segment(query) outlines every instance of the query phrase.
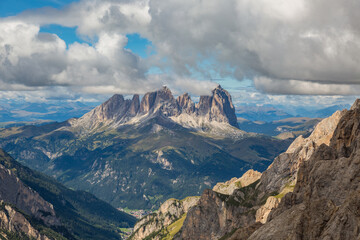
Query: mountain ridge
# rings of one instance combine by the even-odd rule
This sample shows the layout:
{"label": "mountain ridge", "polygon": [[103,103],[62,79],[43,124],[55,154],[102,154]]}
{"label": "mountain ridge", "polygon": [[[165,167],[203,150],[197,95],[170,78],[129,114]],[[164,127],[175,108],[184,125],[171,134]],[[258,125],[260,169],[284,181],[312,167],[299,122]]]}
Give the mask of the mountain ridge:
{"label": "mountain ridge", "polygon": [[[228,124],[238,129],[238,124],[236,119],[235,110],[230,94],[219,85],[212,91],[212,96],[200,96],[199,103],[195,104],[188,93],[179,96],[175,99],[170,89],[165,86],[156,91],[147,93],[142,97],[141,102],[138,94],[133,95],[132,99],[125,99],[121,94],[115,94],[105,102],[80,118],[71,122],[73,126],[77,126],[81,125],[91,129],[101,125],[113,125],[117,127],[121,125],[134,123],[146,119],[153,117],[159,114],[169,118],[184,127],[200,129],[204,124],[215,122]],[[184,121],[186,119],[192,123]]]}
{"label": "mountain ridge", "polygon": [[266,169],[271,159],[287,148],[289,142],[261,135],[247,133],[229,124],[235,116],[231,98],[227,91],[218,86],[210,96],[203,96],[197,107],[188,94],[182,95],[175,99],[170,90],[165,87],[157,91],[148,93],[140,100],[140,96],[136,95],[131,99],[126,99],[120,95],[116,95],[78,119],[74,118],[62,123],[56,123],[39,126],[29,126],[0,129],[0,145],[20,162],[27,166],[52,176],[65,185],[75,189],[88,191],[117,207],[126,207],[134,209],[147,209],[159,207],[160,203],[170,197],[181,199],[189,195],[200,195],[203,189],[219,182],[226,181],[228,176],[235,177],[251,168],[261,171]]}

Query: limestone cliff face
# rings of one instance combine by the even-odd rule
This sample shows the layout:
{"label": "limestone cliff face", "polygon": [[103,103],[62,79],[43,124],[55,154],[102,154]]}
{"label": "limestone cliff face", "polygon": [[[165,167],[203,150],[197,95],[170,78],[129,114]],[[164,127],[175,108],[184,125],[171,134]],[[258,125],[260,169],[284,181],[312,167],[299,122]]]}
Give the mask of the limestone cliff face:
{"label": "limestone cliff face", "polygon": [[297,181],[298,171],[300,166],[304,161],[308,161],[314,152],[323,144],[328,145],[330,144],[330,140],[341,118],[346,113],[346,109],[342,111],[338,111],[328,118],[322,120],[315,128],[311,135],[306,138],[300,136],[294,140],[285,153],[279,155],[269,167],[262,175],[259,188],[263,195],[267,195],[273,192],[279,193],[276,200],[274,197],[269,197],[265,205],[258,209],[256,215],[256,220],[262,223],[266,222],[268,216],[272,210],[277,207],[283,196],[287,193],[292,191]]}
{"label": "limestone cliff face", "polygon": [[155,102],[156,96],[156,92],[148,92],[150,93],[146,93],[143,97],[140,106],[140,113],[148,113],[153,107]]}
{"label": "limestone cliff face", "polygon": [[140,103],[139,96],[138,94],[135,94],[132,99],[128,112],[129,117],[131,117],[136,116],[136,115],[139,111],[140,107]]}
{"label": "limestone cliff face", "polygon": [[[44,223],[48,226],[59,226],[61,221],[56,217],[53,205],[46,201],[35,191],[23,184],[23,183],[20,179],[16,177],[14,173],[1,164],[0,165],[0,231],[5,230],[8,232],[16,233],[20,236],[24,233],[27,237],[40,240],[49,239],[44,235],[40,234],[30,223],[25,217],[24,214]],[[2,150],[0,150],[1,156],[8,155]]]}
{"label": "limestone cliff face", "polygon": [[259,208],[256,212],[256,222],[259,222],[263,224],[266,223],[269,215],[272,210],[278,207],[279,204],[281,199],[273,196],[269,196],[271,197],[268,197],[265,204]]}
{"label": "limestone cliff face", "polygon": [[170,90],[168,88],[164,86],[163,88],[155,92],[146,93],[143,98],[140,105],[140,113],[143,114],[148,114],[160,112],[162,115],[167,116],[171,116],[179,114],[179,110],[178,105]]}
{"label": "limestone cliff face", "polygon": [[118,94],[116,94],[99,106],[95,108],[91,111],[87,113],[79,119],[70,121],[70,124],[74,126],[79,126],[82,128],[94,129],[102,125],[107,125],[116,122],[124,122],[125,120],[124,118],[129,109],[131,104],[131,100],[125,100],[123,96]]}
{"label": "limestone cliff face", "polygon": [[98,127],[110,125],[115,127],[124,124],[134,123],[140,121],[148,119],[152,117],[160,115],[166,117],[179,124],[186,127],[199,128],[206,124],[215,122],[228,124],[234,127],[238,127],[235,111],[230,94],[219,85],[218,87],[213,90],[211,96],[201,96],[199,103],[195,105],[187,93],[184,94],[175,99],[170,89],[165,86],[159,90],[154,92],[149,92],[145,94],[140,103],[139,95],[135,94],[132,99],[125,99],[122,95],[116,94],[108,100],[79,119],[74,119],[68,122],[73,126],[85,129],[95,129]]}
{"label": "limestone cliff face", "polygon": [[196,205],[199,200],[199,197],[188,197],[182,200],[170,199],[166,201],[162,204],[157,212],[149,215],[143,218],[136,224],[134,228],[134,232],[130,238],[130,239],[135,240],[139,240],[143,239],[152,234],[152,239],[160,239],[160,233],[159,231],[165,228],[180,218],[189,211],[189,209]]}
{"label": "limestone cliff face", "polygon": [[[218,239],[231,231],[236,230],[229,239],[248,239],[253,232],[260,228],[258,233],[254,239],[300,239],[318,239],[313,235],[309,238],[301,238],[297,235],[287,235],[285,230],[278,235],[266,235],[267,232],[274,232],[273,228],[280,228],[288,222],[295,223],[286,225],[299,229],[307,217],[311,219],[310,210],[307,216],[299,221],[298,216],[305,207],[296,203],[302,201],[302,195],[309,197],[308,201],[311,201],[313,193],[319,193],[331,180],[331,174],[325,172],[325,168],[315,176],[310,175],[318,168],[317,163],[310,164],[311,159],[328,159],[335,156],[349,158],[352,154],[351,146],[353,146],[356,138],[360,139],[357,128],[360,125],[360,109],[353,107],[352,113],[359,116],[351,117],[345,117],[350,113],[346,110],[335,112],[331,117],[320,122],[308,138],[299,137],[293,142],[285,153],[279,155],[268,169],[261,175],[260,180],[249,186],[235,189],[234,185],[240,186],[237,179],[233,179],[225,183],[220,183],[213,187],[215,191],[226,193],[227,195],[218,194],[210,190],[205,191],[197,205],[190,210],[177,239]],[[330,188],[327,188],[328,194],[333,194],[332,202],[325,201],[324,194],[318,204],[323,201],[330,207],[329,211],[334,213],[336,205],[335,199],[342,199],[341,194],[345,196],[343,203],[347,203],[346,207],[350,207],[357,203],[356,194],[359,177],[356,162],[352,167],[349,163],[343,162],[342,166],[335,167],[333,171],[337,171],[338,167],[346,170],[338,172],[349,176],[346,183],[340,184],[330,184]],[[283,221],[275,222],[265,230],[260,230],[268,225],[267,220],[275,219],[276,213],[288,208],[289,202],[296,205],[293,210],[299,211],[296,216],[289,212],[283,213],[289,217]],[[301,183],[308,188],[307,192],[295,193]],[[354,191],[346,198],[346,185],[353,186]],[[304,166],[313,166],[304,173]],[[289,200],[289,196],[297,195],[298,199],[294,201],[294,197]],[[340,212],[344,215],[347,211],[345,206]],[[327,162],[327,168],[331,169],[332,162]],[[311,210],[316,212],[317,205],[313,205]],[[354,216],[350,216],[353,222],[360,221],[355,219]],[[278,238],[282,234],[289,237]],[[331,149],[337,149],[337,155]],[[323,181],[324,176],[330,177]],[[360,100],[353,105],[360,104]],[[295,192],[291,193],[295,186]],[[334,215],[326,215],[330,218]],[[334,229],[336,224],[331,225]],[[343,238],[347,239],[357,239],[355,238]],[[335,137],[339,141],[334,141]],[[320,152],[321,157],[317,157]],[[349,170],[349,174],[344,173]],[[354,180],[354,184],[349,182]],[[337,190],[342,187],[342,191]],[[352,206],[352,210],[357,211]]]}
{"label": "limestone cliff face", "polygon": [[[1,230],[6,230],[7,232],[16,233],[21,236],[21,234],[25,234],[28,238],[30,238],[38,240],[50,240],[47,236],[40,234],[30,223],[23,215],[23,214],[19,212],[9,205],[5,204],[1,199],[0,203],[0,232],[2,231]],[[5,233],[0,233],[1,234],[0,235],[6,239],[7,239],[7,234]]]}
{"label": "limestone cliff face", "polygon": [[285,195],[278,208],[271,212],[267,223],[253,233],[249,239],[360,239],[360,233],[359,229],[360,223],[360,111],[359,101],[356,101],[351,110],[345,113],[338,123],[331,139],[329,145],[323,144],[317,148],[309,160],[301,164],[300,168],[298,172],[297,181],[294,191]]}
{"label": "limestone cliff face", "polygon": [[213,191],[228,195],[229,195],[233,194],[234,190],[243,187],[245,187],[251,184],[260,179],[261,175],[261,173],[257,171],[251,169],[244,173],[242,177],[238,178],[233,178],[230,180],[224,183],[218,183],[213,187]]}
{"label": "limestone cliff face", "polygon": [[213,90],[213,97],[211,105],[211,120],[213,120],[221,122],[228,122],[230,125],[238,127],[237,118],[235,114],[235,109],[232,103],[231,95],[224,89],[219,85],[218,87]]}
{"label": "limestone cliff face", "polygon": [[255,222],[255,215],[253,214],[256,208],[256,198],[258,193],[255,188],[256,183],[240,189],[236,189],[232,195],[227,195],[218,193],[209,189],[204,191],[197,205],[190,209],[185,220],[182,228],[178,234],[174,239],[190,240],[194,239],[203,240],[212,240],[219,239],[235,229],[249,227]]}
{"label": "limestone cliff face", "polygon": [[279,155],[262,175],[261,180],[261,187],[263,191],[269,193],[274,191],[281,192],[286,185],[296,181],[298,169],[303,162],[308,160],[319,146],[323,144],[328,145],[330,144],[330,140],[333,135],[337,125],[341,118],[346,112],[346,110],[336,112],[331,116],[321,121],[315,128],[311,135],[307,139],[300,136],[294,140],[285,153]]}
{"label": "limestone cliff face", "polygon": [[52,205],[43,199],[39,194],[23,184],[10,170],[5,168],[3,165],[0,165],[0,200],[15,205],[19,209],[20,209],[27,214],[41,220],[48,225],[59,225],[60,223],[56,217],[55,212]]}
{"label": "limestone cliff face", "polygon": [[127,110],[129,106],[129,101],[125,101],[124,97],[122,95],[116,94],[115,95],[95,109],[94,108],[93,114],[99,121],[103,121],[112,120],[119,116],[122,116]]}
{"label": "limestone cliff face", "polygon": [[182,110],[182,112],[189,114],[194,114],[195,112],[195,105],[188,93],[185,93],[177,98],[176,100],[179,106]]}
{"label": "limestone cliff face", "polygon": [[232,103],[231,97],[229,93],[219,85],[212,91],[212,96],[201,96],[199,102],[196,106],[197,111],[197,115],[205,118],[211,121],[226,122],[233,126],[238,127],[237,119],[235,113],[235,109]]}

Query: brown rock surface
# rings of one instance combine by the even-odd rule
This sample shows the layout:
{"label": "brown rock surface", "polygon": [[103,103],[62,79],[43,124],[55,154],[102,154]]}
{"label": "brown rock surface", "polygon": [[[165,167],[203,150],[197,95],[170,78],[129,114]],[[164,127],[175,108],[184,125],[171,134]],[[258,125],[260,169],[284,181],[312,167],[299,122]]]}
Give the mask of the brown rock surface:
{"label": "brown rock surface", "polygon": [[131,117],[135,116],[139,111],[140,107],[139,95],[137,94],[133,95],[133,97],[128,111],[128,115]]}
{"label": "brown rock surface", "polygon": [[[322,223],[327,226],[321,236],[335,228],[339,232],[346,231],[338,224],[342,217],[351,218],[350,231],[354,232],[359,231],[360,227],[355,228],[358,218],[356,204],[358,200],[359,166],[357,162],[352,166],[344,162],[341,166],[334,167],[330,162],[326,161],[327,166],[323,169],[316,165],[304,172],[304,166],[310,166],[311,159],[330,159],[336,157],[351,157],[351,147],[358,134],[359,121],[353,119],[360,119],[360,115],[346,118],[349,112],[345,110],[336,112],[330,117],[319,123],[313,132],[308,138],[298,137],[285,153],[279,155],[268,169],[262,175],[256,186],[252,184],[253,192],[249,191],[249,187],[237,189],[230,196],[218,194],[209,190],[205,191],[200,200],[198,205],[191,209],[188,214],[181,232],[177,239],[217,239],[226,235],[232,239],[247,239],[257,229],[253,236],[257,239],[318,239],[319,233],[315,233],[308,238],[303,238],[297,233],[302,230],[303,224],[310,219],[312,221],[305,223],[314,231],[315,227],[322,229]],[[303,202],[303,196],[308,197],[308,203],[312,202],[314,193],[318,193],[320,188],[325,188],[329,185],[328,193],[332,200],[328,201],[323,195],[319,196],[319,200],[308,206]],[[346,170],[350,173],[350,178],[343,183],[332,183],[335,176],[347,175]],[[297,195],[298,187],[295,187],[295,192],[291,194],[297,181],[297,186],[302,185],[307,188],[307,192]],[[354,191],[347,197],[347,191],[352,178],[355,183],[352,185]],[[344,206],[337,205],[337,201],[343,197]],[[278,215],[283,213],[284,221],[276,220]],[[233,179],[227,182],[227,188],[238,179]],[[287,212],[289,205],[295,204],[296,206]],[[222,183],[213,189],[219,190]],[[275,233],[278,229],[282,229],[280,234]],[[289,196],[299,196],[297,200]],[[313,180],[304,183],[304,179]],[[314,190],[316,181],[319,185]],[[346,239],[351,239],[344,232]],[[318,171],[316,176],[310,175]],[[336,154],[332,149],[338,149]],[[266,223],[262,228],[260,223]],[[335,229],[330,235],[335,234]],[[335,210],[341,215],[335,214]],[[351,216],[350,212],[356,213]],[[351,112],[356,115],[355,110]],[[311,212],[316,216],[312,217]],[[339,140],[334,142],[334,138]]]}
{"label": "brown rock surface", "polygon": [[[110,126],[117,127],[123,124],[134,123],[161,115],[187,128],[202,128],[202,126],[213,122],[222,123],[227,123],[232,126],[238,127],[235,111],[230,94],[225,90],[219,86],[212,91],[212,96],[201,96],[199,103],[195,105],[187,93],[184,94],[175,99],[170,89],[165,86],[161,90],[145,93],[140,103],[139,95],[135,94],[132,99],[125,99],[122,95],[116,94],[102,104],[83,116],[79,119],[72,119],[69,121],[70,125],[77,128],[82,133],[96,129],[103,126]],[[215,126],[209,127],[214,128]]]}
{"label": "brown rock surface", "polygon": [[227,122],[231,125],[237,127],[238,127],[237,118],[235,114],[235,109],[232,103],[231,95],[224,89],[219,85],[218,87],[213,90],[213,96],[211,106],[211,120],[214,120],[220,122]]}
{"label": "brown rock surface", "polygon": [[28,220],[19,212],[10,206],[0,201],[0,229],[3,229],[9,232],[15,232],[20,234],[22,233],[29,237],[30,238],[38,240],[49,240],[49,238],[45,236],[40,234],[37,230],[33,228]]}
{"label": "brown rock surface", "polygon": [[287,184],[296,180],[299,167],[302,162],[307,161],[318,147],[323,144],[329,145],[331,137],[332,137],[337,125],[341,118],[346,112],[346,110],[338,111],[328,118],[322,120],[315,128],[311,135],[307,139],[300,136],[294,140],[285,153],[280,154],[263,174],[260,181],[263,192],[269,193],[274,191],[281,192],[282,188]]}
{"label": "brown rock surface", "polygon": [[52,205],[43,199],[39,194],[23,184],[11,171],[0,165],[0,199],[7,203],[11,203],[23,211],[27,214],[35,217],[42,220],[45,224],[50,225],[60,225],[59,220],[55,217],[55,212]]}
{"label": "brown rock surface", "polygon": [[140,108],[140,112],[143,113],[148,113],[150,110],[154,105],[156,97],[156,92],[149,92],[144,95],[141,101]]}
{"label": "brown rock surface", "polygon": [[234,194],[230,196],[218,193],[208,189],[204,191],[197,205],[190,209],[188,213],[183,226],[178,235],[174,239],[190,240],[194,239],[203,240],[218,239],[235,229],[242,227],[247,227],[255,223],[254,207],[256,204],[256,197],[258,193],[254,188],[255,183],[244,188],[235,190]]}
{"label": "brown rock surface", "polygon": [[283,199],[277,209],[270,213],[269,222],[264,225],[251,235],[250,239],[346,239],[360,239],[360,134],[360,107],[355,103],[350,111],[346,112],[339,122],[328,146],[324,144],[317,149],[308,161],[304,162],[300,167],[298,174],[297,182],[293,193],[288,193]]}
{"label": "brown rock surface", "polygon": [[232,103],[231,97],[229,93],[219,85],[212,91],[212,96],[201,96],[199,102],[196,106],[197,111],[197,115],[205,118],[210,121],[225,122],[235,127],[238,127],[237,118],[235,114],[235,109]]}
{"label": "brown rock surface", "polygon": [[125,100],[123,96],[118,94],[115,94],[108,100],[92,111],[92,113],[97,120],[99,121],[103,121],[112,120],[120,116],[123,116],[127,110],[129,106],[129,100]]}
{"label": "brown rock surface", "polygon": [[213,191],[218,192],[224,194],[231,195],[234,191],[236,189],[243,187],[245,187],[251,184],[260,179],[261,175],[261,173],[257,171],[251,169],[244,173],[242,177],[238,178],[233,178],[230,180],[224,183],[222,182],[218,183],[213,187]]}
{"label": "brown rock surface", "polygon": [[[182,200],[173,199],[169,199],[162,204],[157,212],[146,216],[137,222],[134,228],[134,232],[130,238],[132,240],[140,240],[165,228],[180,218],[189,211],[189,209],[198,203],[200,197],[188,197]],[[160,237],[155,234],[152,239],[157,239]]]}
{"label": "brown rock surface", "polygon": [[278,207],[278,206],[280,202],[280,198],[277,198],[273,196],[269,196],[271,197],[268,197],[265,204],[259,208],[256,212],[256,222],[265,223],[267,222],[268,216],[273,209]]}
{"label": "brown rock surface", "polygon": [[185,93],[177,98],[176,100],[179,106],[182,110],[182,112],[184,112],[188,114],[192,114],[195,113],[195,105],[188,93]]}

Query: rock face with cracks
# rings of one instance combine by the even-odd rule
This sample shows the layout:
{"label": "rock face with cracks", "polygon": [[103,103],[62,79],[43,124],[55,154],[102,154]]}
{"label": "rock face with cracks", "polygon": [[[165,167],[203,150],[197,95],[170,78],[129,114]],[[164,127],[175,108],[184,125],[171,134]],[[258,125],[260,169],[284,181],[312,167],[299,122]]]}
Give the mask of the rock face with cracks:
{"label": "rock face with cracks", "polygon": [[212,91],[212,95],[208,96],[200,96],[200,101],[196,106],[187,92],[175,99],[170,89],[165,86],[159,90],[154,92],[149,92],[145,94],[140,103],[139,95],[135,94],[132,99],[125,99],[121,94],[116,94],[108,100],[79,119],[74,121],[72,125],[78,125],[90,129],[105,125],[120,125],[135,121],[140,118],[148,117],[155,114],[159,114],[168,117],[172,117],[172,120],[186,126],[190,126],[187,121],[196,122],[199,128],[202,123],[218,122],[216,123],[226,123],[234,127],[238,127],[235,111],[230,94],[219,85]]}
{"label": "rock face with cracks", "polygon": [[160,235],[154,233],[157,233],[176,221],[189,211],[189,209],[196,205],[199,200],[199,197],[188,197],[182,200],[173,199],[169,199],[162,204],[157,212],[144,217],[139,221],[137,223],[134,228],[134,232],[130,238],[132,240],[139,240],[144,239],[153,233],[153,239],[160,239]]}
{"label": "rock face with cracks", "polygon": [[[260,180],[248,186],[236,190],[225,195],[207,189],[203,194],[198,204],[190,210],[176,239],[218,239],[222,237],[229,239],[352,239],[360,239],[360,100],[357,100],[349,111],[345,110],[336,112],[331,116],[318,124],[313,132],[308,138],[298,137],[290,146],[286,152],[278,156],[270,167],[261,175]],[[222,183],[213,188],[217,191]],[[228,185],[235,181],[229,180]]]}
{"label": "rock face with cracks", "polygon": [[[11,233],[15,233],[20,237],[24,235],[28,237],[29,239],[44,240],[50,240],[47,236],[40,234],[30,223],[24,216],[23,214],[19,212],[9,205],[6,204],[2,201],[0,201],[0,236],[4,237],[4,239],[7,239],[7,233]],[[2,232],[4,230],[8,232],[2,233]]]}
{"label": "rock face with cracks", "polygon": [[322,144],[307,161],[302,164],[299,170],[296,185],[294,191],[285,195],[278,208],[271,212],[267,223],[254,232],[249,239],[360,239],[360,103],[358,99],[349,111],[341,118],[331,139],[329,146]]}
{"label": "rock face with cracks", "polygon": [[213,187],[213,191],[218,192],[224,194],[231,195],[234,191],[236,189],[243,187],[245,187],[251,184],[260,179],[261,175],[261,173],[257,171],[251,169],[244,173],[242,177],[238,178],[232,178],[232,179],[228,181],[223,183],[223,182],[218,183]]}
{"label": "rock face with cracks", "polygon": [[44,200],[39,194],[23,184],[11,171],[0,164],[0,199],[5,202],[12,204],[23,211],[27,214],[33,216],[38,219],[43,221],[46,225],[59,225],[60,223],[55,214],[52,204]]}

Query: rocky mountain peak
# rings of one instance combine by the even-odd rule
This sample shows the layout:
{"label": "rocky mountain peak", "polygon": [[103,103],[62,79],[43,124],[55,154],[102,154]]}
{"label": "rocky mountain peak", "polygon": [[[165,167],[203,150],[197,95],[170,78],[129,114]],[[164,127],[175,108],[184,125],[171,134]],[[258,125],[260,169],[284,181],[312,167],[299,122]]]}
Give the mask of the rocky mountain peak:
{"label": "rocky mountain peak", "polygon": [[200,96],[199,103],[195,105],[188,93],[179,96],[176,100],[168,87],[164,86],[160,89],[156,91],[146,93],[142,98],[140,103],[140,96],[135,94],[132,99],[126,99],[121,95],[115,94],[108,100],[85,115],[77,121],[71,122],[71,125],[83,128],[95,129],[95,127],[103,125],[112,125],[117,126],[128,123],[134,118],[134,122],[149,119],[159,115],[168,118],[184,127],[202,129],[204,125],[210,124],[213,122],[226,123],[238,128],[237,120],[234,107],[229,93],[219,85],[212,91],[212,96]]}
{"label": "rocky mountain peak", "polygon": [[212,96],[201,96],[198,104],[197,105],[198,115],[207,118],[211,121],[224,122],[228,123],[234,127],[238,127],[237,119],[234,106],[232,102],[231,95],[224,89],[219,85],[212,91]]}
{"label": "rocky mountain peak", "polygon": [[117,115],[120,109],[121,109],[124,102],[125,101],[123,96],[119,94],[115,94],[109,99],[105,102],[99,106],[95,114],[97,115],[99,119],[106,120],[111,119],[116,115]]}
{"label": "rocky mountain peak", "polygon": [[352,106],[351,106],[350,110],[354,110],[358,108],[360,108],[360,99],[356,99]]}
{"label": "rocky mountain peak", "polygon": [[178,105],[175,99],[172,94],[171,90],[168,87],[164,86],[159,90],[154,92],[146,93],[142,99],[140,106],[140,114],[148,114],[157,113],[161,114],[165,116],[172,116],[180,114],[179,110]]}
{"label": "rocky mountain peak", "polygon": [[229,124],[238,127],[237,120],[235,113],[235,109],[232,102],[231,95],[224,89],[219,85],[218,86],[218,87],[213,90],[213,96],[212,109],[211,114],[212,112],[212,117],[215,119],[221,118],[221,120],[224,119],[220,116],[225,116]]}
{"label": "rocky mountain peak", "polygon": [[[158,108],[163,106],[160,106],[166,104],[168,109],[169,107],[174,109],[178,107],[175,99],[171,91],[168,87],[164,86],[161,89],[156,92],[155,108],[156,107]],[[178,113],[176,112],[172,113],[174,114]],[[163,109],[164,111],[164,108]]]}
{"label": "rocky mountain peak", "polygon": [[131,104],[128,111],[129,116],[131,116],[131,117],[136,115],[139,111],[140,107],[140,102],[139,98],[140,99],[138,94],[134,94],[132,99]]}
{"label": "rocky mountain peak", "polygon": [[191,114],[195,112],[195,105],[193,101],[191,99],[190,95],[188,93],[184,93],[183,95],[178,96],[178,98],[176,100],[179,106],[182,110],[182,112],[184,112],[188,114]]}
{"label": "rocky mountain peak", "polygon": [[140,113],[148,113],[153,106],[156,98],[156,92],[147,92],[143,97],[140,104]]}
{"label": "rocky mountain peak", "polygon": [[160,97],[165,100],[167,99],[168,100],[172,98],[173,98],[172,92],[171,91],[168,87],[164,85],[162,88],[157,91],[157,92],[159,96]]}

